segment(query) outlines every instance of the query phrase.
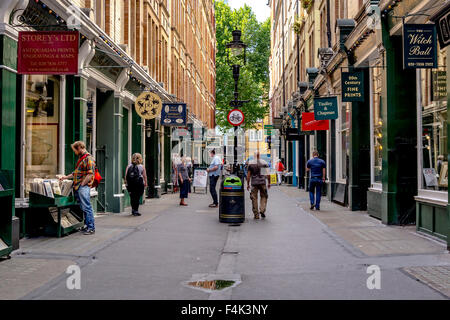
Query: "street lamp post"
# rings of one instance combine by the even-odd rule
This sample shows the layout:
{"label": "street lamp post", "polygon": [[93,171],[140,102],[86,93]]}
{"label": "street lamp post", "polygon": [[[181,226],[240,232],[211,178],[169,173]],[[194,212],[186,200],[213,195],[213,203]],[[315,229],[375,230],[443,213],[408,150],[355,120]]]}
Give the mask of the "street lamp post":
{"label": "street lamp post", "polygon": [[[241,67],[240,62],[243,62],[242,66],[246,64],[246,49],[247,45],[242,42],[241,37],[242,34],[241,31],[236,29],[237,30],[232,31],[233,40],[226,45],[227,49],[227,60],[232,70],[234,82],[234,100],[230,101],[230,107],[234,109],[242,107],[243,103],[248,102],[244,100],[239,100],[238,85],[240,74],[240,69]],[[234,133],[234,158],[233,173],[236,174],[238,173],[237,155],[238,153],[237,146],[238,142],[237,135],[238,126],[235,126]]]}

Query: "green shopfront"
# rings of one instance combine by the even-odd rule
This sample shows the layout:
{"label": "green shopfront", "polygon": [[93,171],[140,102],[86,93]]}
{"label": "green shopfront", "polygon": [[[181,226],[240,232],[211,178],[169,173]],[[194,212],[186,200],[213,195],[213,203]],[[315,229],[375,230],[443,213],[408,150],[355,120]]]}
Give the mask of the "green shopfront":
{"label": "green shopfront", "polygon": [[[380,219],[386,224],[406,224],[415,223],[417,230],[434,236],[450,243],[450,225],[448,199],[448,150],[449,146],[448,129],[448,85],[449,81],[448,64],[449,49],[435,40],[430,46],[435,46],[436,64],[432,67],[404,68],[403,31],[403,23],[410,25],[425,24],[428,29],[438,17],[448,12],[450,5],[431,0],[383,1],[368,1],[366,5],[356,17],[356,25],[345,42],[349,64],[365,74],[366,85],[365,102],[351,103],[350,160],[350,181],[349,185],[350,207],[354,210],[352,197],[362,204],[366,203],[369,214]],[[368,23],[370,18],[367,14],[369,6],[379,7],[381,19],[375,24]],[[353,112],[359,112],[358,130],[355,130]],[[355,133],[359,135],[358,150],[353,142]],[[352,191],[352,184],[361,189],[357,192]],[[360,161],[355,163],[355,154],[359,155]],[[354,168],[359,168],[360,172],[355,172]],[[361,152],[367,149],[367,154]]]}
{"label": "green shopfront", "polygon": [[[151,90],[158,93],[164,101],[172,101],[167,93],[113,41],[84,14],[80,12],[78,71],[77,75],[23,74],[17,73],[17,58],[18,30],[37,31],[48,30],[48,26],[55,26],[50,30],[68,31],[65,20],[69,14],[70,1],[25,1],[5,0],[0,3],[1,14],[0,29],[0,95],[1,105],[0,116],[1,154],[0,169],[14,171],[15,211],[10,214],[21,217],[23,233],[30,208],[28,198],[32,183],[37,179],[54,179],[59,174],[69,174],[77,161],[70,147],[72,141],[81,140],[85,141],[89,152],[95,156],[100,172],[104,179],[97,189],[92,189],[93,204],[97,211],[122,212],[129,200],[123,181],[126,166],[135,152],[143,153],[147,164],[153,153],[145,154],[145,150],[153,149],[145,144],[153,142],[145,138],[148,130],[152,130],[151,123],[146,123],[134,112],[134,102],[139,93],[145,90]],[[37,16],[41,17],[38,22],[32,18]],[[157,138],[154,144],[160,144]]]}

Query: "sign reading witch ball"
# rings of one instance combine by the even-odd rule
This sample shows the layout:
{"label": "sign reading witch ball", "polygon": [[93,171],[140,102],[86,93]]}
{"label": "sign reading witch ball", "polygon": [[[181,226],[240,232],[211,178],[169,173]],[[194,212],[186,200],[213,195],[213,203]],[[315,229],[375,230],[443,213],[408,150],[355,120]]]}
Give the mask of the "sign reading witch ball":
{"label": "sign reading witch ball", "polygon": [[403,24],[403,39],[404,69],[409,68],[437,68],[437,41],[436,26],[433,24]]}

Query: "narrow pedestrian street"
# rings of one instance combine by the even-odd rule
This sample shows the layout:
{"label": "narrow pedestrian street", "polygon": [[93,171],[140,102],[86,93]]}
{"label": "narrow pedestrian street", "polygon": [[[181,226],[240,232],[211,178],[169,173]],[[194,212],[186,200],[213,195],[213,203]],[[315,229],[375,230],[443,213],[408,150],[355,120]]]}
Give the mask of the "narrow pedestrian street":
{"label": "narrow pedestrian street", "polygon": [[[0,299],[241,299],[444,299],[450,295],[449,288],[450,256],[446,249],[446,245],[418,234],[413,227],[388,227],[363,212],[354,212],[324,200],[320,211],[310,211],[306,193],[295,188],[282,186],[270,189],[266,220],[254,220],[251,213],[251,202],[246,191],[246,222],[238,226],[218,223],[218,209],[208,208],[210,194],[190,194],[187,207],[178,206],[178,194],[165,195],[159,199],[150,199],[142,208],[142,217],[133,217],[126,213],[96,217],[96,234],[91,237],[76,233],[60,239],[43,237],[22,240],[20,249],[14,252],[11,260],[0,261]],[[208,278],[238,281],[236,286],[212,293],[190,287],[185,283]],[[66,284],[69,275],[65,273],[67,267],[74,264],[81,266],[81,290],[69,290]],[[378,265],[381,270],[381,290],[369,290],[366,286],[368,265]]]}

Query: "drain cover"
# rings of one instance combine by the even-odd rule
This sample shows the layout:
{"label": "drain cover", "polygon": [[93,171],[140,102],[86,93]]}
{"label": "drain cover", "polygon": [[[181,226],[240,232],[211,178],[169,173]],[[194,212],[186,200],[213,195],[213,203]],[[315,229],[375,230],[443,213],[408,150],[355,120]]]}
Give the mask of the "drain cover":
{"label": "drain cover", "polygon": [[241,279],[240,275],[234,274],[196,274],[188,281],[183,282],[184,286],[195,289],[210,293],[215,292],[222,291],[236,286],[241,283]]}
{"label": "drain cover", "polygon": [[226,280],[213,280],[207,281],[209,280],[206,280],[202,281],[188,282],[188,285],[193,287],[200,288],[201,288],[214,291],[217,290],[221,290],[231,286],[236,283],[234,282],[236,281]]}

